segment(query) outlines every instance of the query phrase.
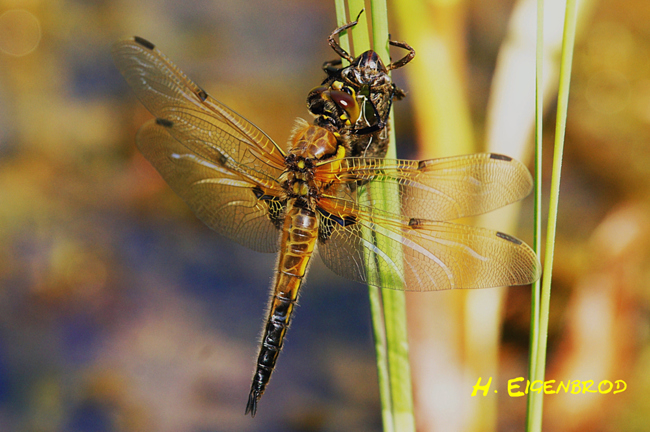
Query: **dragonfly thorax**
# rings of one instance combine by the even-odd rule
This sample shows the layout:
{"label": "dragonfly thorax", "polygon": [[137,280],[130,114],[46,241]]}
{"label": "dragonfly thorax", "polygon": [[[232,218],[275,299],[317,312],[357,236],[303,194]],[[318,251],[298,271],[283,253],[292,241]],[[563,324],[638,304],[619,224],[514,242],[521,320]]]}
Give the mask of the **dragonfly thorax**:
{"label": "dragonfly thorax", "polygon": [[[281,184],[288,197],[306,201],[318,197],[322,180],[315,181],[315,171],[317,164],[331,159],[342,158],[345,154],[345,150],[333,133],[324,128],[309,124],[302,119],[298,119],[289,143],[289,153],[285,160],[286,169],[281,178]],[[326,178],[328,176],[320,176]]]}
{"label": "dragonfly thorax", "polygon": [[338,141],[335,135],[331,132],[321,127],[308,124],[305,120],[298,119],[289,144],[290,147],[289,151],[290,155],[294,155],[297,159],[302,158],[306,160],[314,159],[319,160],[325,160],[336,156],[338,148]]}

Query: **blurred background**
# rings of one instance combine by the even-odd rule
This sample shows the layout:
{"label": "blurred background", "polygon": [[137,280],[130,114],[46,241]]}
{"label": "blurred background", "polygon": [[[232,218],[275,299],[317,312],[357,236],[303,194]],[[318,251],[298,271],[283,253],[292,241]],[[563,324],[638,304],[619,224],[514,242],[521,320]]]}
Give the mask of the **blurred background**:
{"label": "blurred background", "polygon": [[[0,431],[380,431],[381,420],[366,288],[336,276],[315,259],[276,371],[255,419],[243,416],[276,257],[252,252],[224,239],[203,226],[135,149],[134,135],[149,116],[111,62],[110,47],[115,40],[137,34],[153,42],[199,85],[284,144],[296,116],[307,117],[306,93],[323,79],[322,62],[335,58],[325,39],[335,27],[333,3],[316,1],[117,0],[0,0]],[[547,380],[626,380],[627,390],[621,394],[548,395],[545,401],[545,429],[557,431],[644,431],[650,423],[649,190],[650,180],[650,4],[645,0],[582,1],[570,101],[551,307]],[[390,21],[393,39],[408,41],[418,53],[413,63],[394,74],[395,81],[410,94],[395,104],[399,157],[434,157],[499,148],[499,143],[520,143],[501,150],[531,165],[534,49],[534,3],[503,0],[398,2]],[[419,431],[523,430],[526,398],[507,397],[507,379],[526,376],[530,305],[529,287],[479,291],[408,294],[416,410]],[[548,77],[545,143],[552,144],[557,40],[550,40],[545,66]],[[513,215],[509,232],[531,242],[532,198],[522,202],[519,223]],[[492,375],[500,393],[471,398],[472,385]],[[492,334],[483,338],[472,321],[488,309],[493,315]],[[546,23],[561,28],[562,17],[549,16]],[[499,226],[486,218],[481,225]],[[543,160],[549,168],[552,151]]]}

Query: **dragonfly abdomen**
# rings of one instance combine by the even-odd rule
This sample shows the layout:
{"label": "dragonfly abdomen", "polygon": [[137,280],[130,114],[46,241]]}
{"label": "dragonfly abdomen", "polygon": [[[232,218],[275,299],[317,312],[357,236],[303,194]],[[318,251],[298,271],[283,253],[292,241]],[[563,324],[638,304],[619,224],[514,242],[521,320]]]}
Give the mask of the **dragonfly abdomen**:
{"label": "dragonfly abdomen", "polygon": [[263,394],[272,374],[284,340],[298,296],[299,290],[303,280],[318,237],[318,220],[314,212],[299,206],[293,200],[289,202],[283,227],[281,249],[279,257],[278,270],[274,284],[274,290],[265,327],[252,384],[246,409],[246,414],[250,413],[254,417],[257,407],[257,402]]}

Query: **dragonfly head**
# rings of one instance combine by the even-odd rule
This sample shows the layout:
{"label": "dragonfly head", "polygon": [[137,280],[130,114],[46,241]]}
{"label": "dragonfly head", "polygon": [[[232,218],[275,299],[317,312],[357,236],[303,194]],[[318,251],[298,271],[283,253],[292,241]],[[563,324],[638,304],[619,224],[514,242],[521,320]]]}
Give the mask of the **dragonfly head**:
{"label": "dragonfly head", "polygon": [[307,101],[308,107],[311,113],[317,117],[316,124],[334,131],[338,131],[355,125],[360,115],[360,105],[357,92],[350,86],[340,81],[334,81],[328,86],[323,85],[315,88],[310,92]]}

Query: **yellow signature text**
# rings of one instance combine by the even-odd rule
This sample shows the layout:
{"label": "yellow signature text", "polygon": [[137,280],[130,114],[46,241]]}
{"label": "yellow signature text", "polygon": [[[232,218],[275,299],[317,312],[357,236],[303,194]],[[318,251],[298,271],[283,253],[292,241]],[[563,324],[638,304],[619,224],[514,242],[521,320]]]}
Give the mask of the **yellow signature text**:
{"label": "yellow signature text", "polygon": [[[627,389],[627,385],[625,381],[621,380],[609,381],[611,380],[603,380],[597,383],[593,380],[570,380],[564,381],[548,380],[544,381],[536,380],[533,381],[527,380],[523,377],[519,377],[508,380],[507,392],[510,397],[521,397],[526,395],[530,392],[534,392],[548,394],[584,394],[591,393],[608,394],[610,393],[615,394],[623,392]],[[486,382],[483,382],[482,377],[479,377],[477,383],[473,386],[472,397],[476,396],[480,392],[487,397],[492,381],[492,377],[489,377]]]}

